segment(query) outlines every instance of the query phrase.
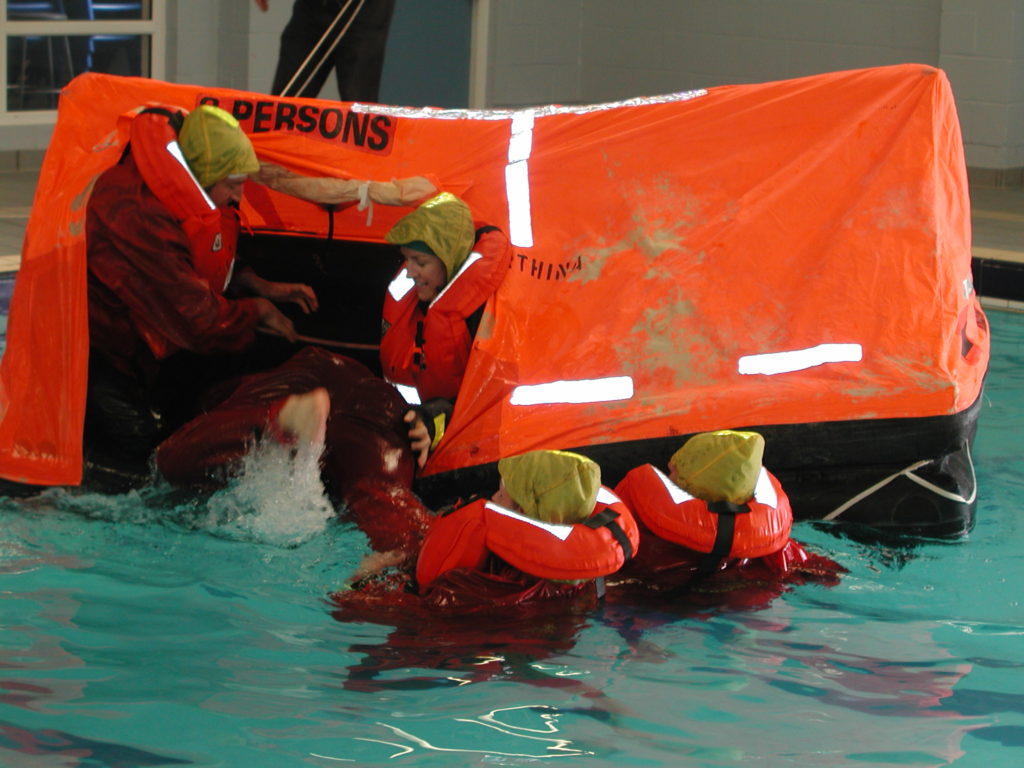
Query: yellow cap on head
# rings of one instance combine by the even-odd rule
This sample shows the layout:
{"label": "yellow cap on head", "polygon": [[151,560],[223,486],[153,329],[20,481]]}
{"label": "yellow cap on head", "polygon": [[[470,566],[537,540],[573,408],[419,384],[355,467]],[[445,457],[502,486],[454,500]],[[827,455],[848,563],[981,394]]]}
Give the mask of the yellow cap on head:
{"label": "yellow cap on head", "polygon": [[726,430],[697,434],[689,439],[669,460],[669,467],[675,470],[677,484],[692,496],[709,502],[726,501],[736,504],[744,504],[752,498],[762,466],[765,439],[758,433]]}
{"label": "yellow cap on head", "polygon": [[590,459],[574,453],[550,450],[539,450],[500,460],[498,464],[499,473],[511,498],[521,507],[525,515],[544,522],[571,524],[587,519],[593,511],[601,481],[599,466]]}
{"label": "yellow cap on head", "polygon": [[443,262],[447,271],[447,279],[451,280],[461,267],[471,252],[475,241],[475,231],[471,212],[467,204],[451,193],[443,192],[426,201],[397,222],[385,236],[387,242],[397,245],[411,245],[422,251],[422,243]]}
{"label": "yellow cap on head", "polygon": [[258,171],[260,166],[251,142],[234,117],[221,108],[209,105],[200,105],[186,117],[180,130],[178,140],[186,161],[202,187],[207,188],[227,177],[237,175],[246,175]]}

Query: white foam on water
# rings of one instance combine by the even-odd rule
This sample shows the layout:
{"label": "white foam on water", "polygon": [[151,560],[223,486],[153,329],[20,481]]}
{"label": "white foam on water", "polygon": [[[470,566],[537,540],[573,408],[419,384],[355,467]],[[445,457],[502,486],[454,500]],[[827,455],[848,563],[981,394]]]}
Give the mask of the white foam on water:
{"label": "white foam on water", "polygon": [[323,447],[306,444],[296,447],[283,445],[271,440],[257,442],[245,456],[241,469],[226,488],[213,494],[206,503],[206,520],[198,521],[203,528],[216,529],[218,533],[280,546],[297,546],[324,531],[336,513],[326,493],[320,474],[320,463]]}

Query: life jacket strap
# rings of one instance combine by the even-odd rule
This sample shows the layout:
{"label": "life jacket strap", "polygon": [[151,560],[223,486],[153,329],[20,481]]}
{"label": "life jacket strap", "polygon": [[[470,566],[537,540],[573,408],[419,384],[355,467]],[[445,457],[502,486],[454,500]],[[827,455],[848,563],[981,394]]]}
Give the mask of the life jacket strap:
{"label": "life jacket strap", "polygon": [[619,513],[610,508],[606,508],[581,523],[590,528],[595,529],[606,527],[619,545],[623,553],[626,563],[633,558],[634,554],[632,545],[627,535],[617,521]]}
{"label": "life jacket strap", "polygon": [[748,503],[738,505],[727,501],[717,501],[707,503],[709,511],[717,515],[717,527],[715,541],[710,552],[703,557],[698,566],[696,577],[705,576],[715,571],[727,556],[732,548],[735,533],[736,517],[741,514],[746,514],[751,511]]}
{"label": "life jacket strap", "polygon": [[184,114],[178,110],[173,111],[164,107],[154,106],[150,106],[141,110],[138,114],[156,114],[167,118],[169,123],[176,133],[179,133],[184,121]]}
{"label": "life jacket strap", "polygon": [[426,363],[423,351],[423,347],[425,343],[425,324],[423,320],[419,320],[416,325],[414,342],[415,346],[413,352],[412,360],[414,365],[421,371],[426,369]]}

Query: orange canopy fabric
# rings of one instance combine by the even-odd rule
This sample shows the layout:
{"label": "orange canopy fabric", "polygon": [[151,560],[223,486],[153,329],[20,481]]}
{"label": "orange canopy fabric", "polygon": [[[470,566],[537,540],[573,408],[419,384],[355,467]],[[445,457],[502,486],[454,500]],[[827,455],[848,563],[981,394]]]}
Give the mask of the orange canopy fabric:
{"label": "orange canopy fabric", "polygon": [[[988,329],[971,284],[969,201],[961,138],[951,90],[943,72],[924,65],[902,65],[582,107],[541,107],[511,111],[449,111],[361,106],[88,74],[74,80],[62,94],[57,125],[42,168],[9,317],[7,350],[0,365],[0,476],[31,483],[70,484],[79,482],[87,357],[84,218],[89,189],[99,173],[118,159],[128,136],[123,114],[151,101],[193,109],[199,102],[217,103],[237,115],[261,158],[305,174],[381,180],[429,174],[468,202],[476,217],[509,231],[516,252],[512,268],[483,321],[448,432],[426,468],[432,474],[541,448],[566,448],[747,426],[944,415],[965,410],[979,394],[988,360]],[[242,214],[250,231],[325,235],[328,219],[318,207],[249,183]],[[377,242],[407,209],[376,206],[371,222],[353,206],[336,215],[334,237]]]}

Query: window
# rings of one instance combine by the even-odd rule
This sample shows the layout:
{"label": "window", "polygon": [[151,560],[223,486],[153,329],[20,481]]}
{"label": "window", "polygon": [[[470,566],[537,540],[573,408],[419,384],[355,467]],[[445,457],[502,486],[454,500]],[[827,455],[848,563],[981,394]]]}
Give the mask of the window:
{"label": "window", "polygon": [[0,80],[6,85],[0,104],[0,124],[53,123],[60,90],[75,76],[87,71],[130,76],[162,77],[164,56],[164,3],[151,0],[124,2],[81,0],[0,0],[0,17],[3,21],[0,37]]}

